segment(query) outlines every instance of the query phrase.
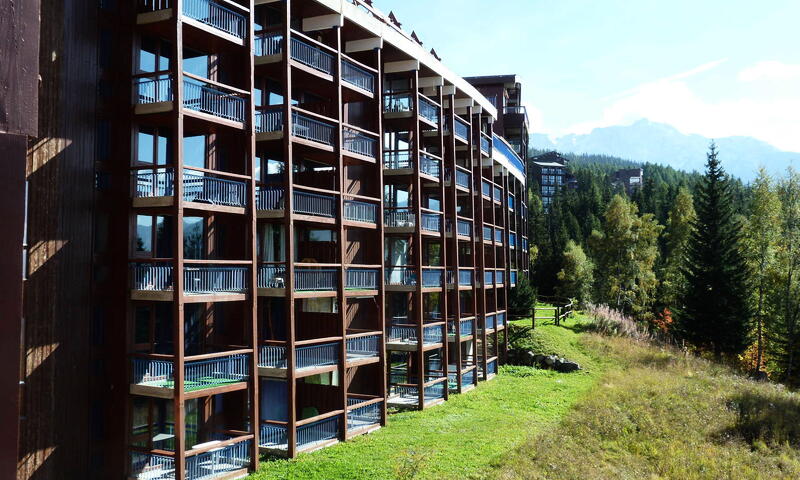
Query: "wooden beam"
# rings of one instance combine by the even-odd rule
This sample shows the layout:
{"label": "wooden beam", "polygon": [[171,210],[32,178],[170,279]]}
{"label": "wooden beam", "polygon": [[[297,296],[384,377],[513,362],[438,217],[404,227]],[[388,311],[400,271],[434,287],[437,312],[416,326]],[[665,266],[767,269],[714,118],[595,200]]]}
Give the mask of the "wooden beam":
{"label": "wooden beam", "polygon": [[420,63],[419,60],[407,60],[403,61],[386,62],[383,69],[385,73],[398,73],[414,71],[418,71],[420,67]]}
{"label": "wooden beam", "polygon": [[303,31],[307,32],[332,29],[333,28],[339,28],[344,26],[344,16],[341,14],[329,14],[319,16],[304,18],[302,22]]}
{"label": "wooden beam", "polygon": [[380,37],[372,37],[370,38],[348,41],[345,44],[345,53],[354,53],[383,49],[383,39]]}

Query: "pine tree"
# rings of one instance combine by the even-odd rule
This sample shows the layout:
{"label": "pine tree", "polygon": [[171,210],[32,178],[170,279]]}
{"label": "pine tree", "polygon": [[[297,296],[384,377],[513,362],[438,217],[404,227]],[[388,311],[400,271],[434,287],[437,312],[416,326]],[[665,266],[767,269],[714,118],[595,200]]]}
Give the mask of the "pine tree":
{"label": "pine tree", "polygon": [[708,153],[705,176],[695,195],[695,207],[697,216],[688,249],[687,262],[684,273],[687,279],[687,288],[682,297],[682,304],[677,312],[680,332],[684,338],[700,349],[713,351],[718,358],[725,354],[739,354],[748,346],[751,315],[749,299],[748,267],[743,254],[741,227],[734,213],[730,182],[721,165],[716,147],[713,142]]}
{"label": "pine tree", "polygon": [[563,255],[564,259],[564,264],[562,270],[556,275],[560,283],[557,289],[558,294],[565,297],[576,299],[582,307],[591,301],[591,292],[594,280],[594,264],[587,256],[579,244],[575,243],[573,240],[569,240]]}
{"label": "pine tree", "polygon": [[659,310],[665,309],[674,310],[676,304],[680,294],[685,288],[685,278],[682,271],[686,261],[686,250],[693,231],[692,223],[697,219],[692,196],[685,187],[680,187],[667,217],[665,233],[663,237],[664,242],[663,255],[663,265],[661,270],[658,299]]}

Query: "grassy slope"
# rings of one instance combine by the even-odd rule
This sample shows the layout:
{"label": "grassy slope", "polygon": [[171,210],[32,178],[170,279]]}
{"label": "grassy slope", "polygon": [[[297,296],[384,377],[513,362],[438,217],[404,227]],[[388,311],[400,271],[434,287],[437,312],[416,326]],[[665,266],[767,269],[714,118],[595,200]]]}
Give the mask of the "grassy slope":
{"label": "grassy slope", "polygon": [[546,325],[537,329],[533,342],[546,349],[579,362],[586,368],[582,372],[567,375],[529,368],[503,368],[496,378],[465,394],[455,395],[445,404],[422,412],[408,412],[390,415],[387,427],[369,435],[291,460],[279,460],[264,462],[259,472],[250,477],[256,479],[287,479],[485,478],[496,468],[503,457],[534,435],[557,423],[584,394],[595,386],[609,364],[587,350],[579,341],[579,334],[572,330]]}
{"label": "grassy slope", "polygon": [[[502,466],[491,476],[506,479],[667,479],[779,479],[800,478],[800,456],[797,449],[800,436],[800,402],[797,395],[790,394],[773,385],[758,384],[733,374],[723,367],[676,352],[662,350],[623,339],[609,339],[587,334],[584,341],[591,351],[608,355],[619,362],[556,428],[528,441],[505,459]],[[752,414],[743,418],[736,414],[742,409]]]}

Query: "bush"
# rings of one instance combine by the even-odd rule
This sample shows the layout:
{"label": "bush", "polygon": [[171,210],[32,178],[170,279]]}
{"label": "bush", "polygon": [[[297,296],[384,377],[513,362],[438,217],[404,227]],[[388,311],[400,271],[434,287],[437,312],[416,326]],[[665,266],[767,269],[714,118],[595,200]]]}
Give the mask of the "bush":
{"label": "bush", "polygon": [[526,275],[520,274],[515,287],[510,290],[509,295],[509,301],[508,308],[510,315],[518,317],[526,317],[531,315],[535,303],[536,293]]}
{"label": "bush", "polygon": [[653,340],[653,336],[649,333],[647,329],[625,314],[606,305],[595,305],[591,304],[587,306],[586,313],[591,318],[590,328],[598,333],[609,336],[619,336],[648,341]]}

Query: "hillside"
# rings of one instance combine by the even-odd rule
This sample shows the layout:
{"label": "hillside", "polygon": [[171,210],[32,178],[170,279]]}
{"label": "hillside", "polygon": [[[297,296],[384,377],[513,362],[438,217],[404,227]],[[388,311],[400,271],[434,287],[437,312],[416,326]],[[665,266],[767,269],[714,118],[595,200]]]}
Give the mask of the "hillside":
{"label": "hillside", "polygon": [[[533,148],[544,150],[556,150],[563,152],[600,154],[638,161],[667,165],[689,172],[702,170],[707,149],[711,139],[695,134],[685,134],[668,125],[642,119],[630,125],[597,128],[586,134],[570,134],[554,139],[542,134],[532,134],[531,143]],[[763,165],[774,174],[782,173],[789,165],[800,166],[800,153],[784,152],[767,143],[754,138],[737,136],[715,139],[720,151],[720,157],[729,173],[746,181],[753,179],[759,167]]]}

